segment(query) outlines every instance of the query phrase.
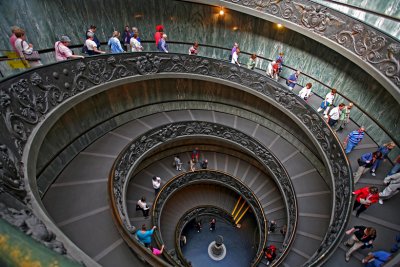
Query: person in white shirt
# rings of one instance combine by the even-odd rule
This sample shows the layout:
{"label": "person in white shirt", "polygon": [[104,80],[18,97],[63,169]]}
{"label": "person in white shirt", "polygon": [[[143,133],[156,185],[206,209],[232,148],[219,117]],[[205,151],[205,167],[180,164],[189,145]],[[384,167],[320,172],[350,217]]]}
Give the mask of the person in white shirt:
{"label": "person in white shirt", "polygon": [[143,47],[142,47],[140,42],[137,40],[138,34],[136,33],[134,33],[132,38],[130,40],[131,52],[141,52],[143,49]]}
{"label": "person in white shirt", "polygon": [[332,89],[330,93],[327,94],[325,98],[322,102],[320,106],[317,110],[317,112],[325,111],[330,104],[333,104],[333,101],[336,95],[337,91],[336,89]]}
{"label": "person in white shirt", "polygon": [[305,87],[301,89],[298,95],[303,99],[306,101],[309,97],[310,97],[312,84],[311,83],[307,83]]}
{"label": "person in white shirt", "polygon": [[94,33],[92,32],[88,32],[87,34],[88,38],[85,42],[85,46],[87,47],[87,51],[88,55],[105,54],[105,52],[100,50],[97,48],[97,44],[93,41],[94,37]]}
{"label": "person in white shirt", "polygon": [[161,178],[156,176],[153,176],[152,180],[152,184],[155,191],[155,195],[159,195],[158,194],[160,190],[161,182]]}
{"label": "person in white shirt", "polygon": [[237,48],[232,55],[232,58],[231,63],[235,64],[239,66],[240,66],[240,63],[238,61],[238,57],[240,53],[240,50],[241,49]]}
{"label": "person in white shirt", "polygon": [[70,38],[67,36],[61,36],[60,40],[55,43],[55,53],[56,61],[64,61],[69,59],[80,58],[84,58],[83,56],[79,55],[74,55],[70,49],[68,47],[71,42]]}
{"label": "person in white shirt", "polygon": [[337,107],[332,108],[328,114],[327,113],[328,118],[328,122],[329,126],[333,127],[337,122],[339,120],[340,114],[343,109],[346,106],[344,105],[346,104],[342,103]]}
{"label": "person in white shirt", "polygon": [[181,171],[182,169],[182,162],[179,156],[180,155],[176,155],[174,158],[174,165],[176,169],[176,171]]}
{"label": "person in white shirt", "polygon": [[[14,44],[15,48],[18,53],[18,54],[21,59],[25,59],[25,55],[30,55],[34,52],[33,46],[30,42],[29,45],[26,41],[26,36],[24,30],[20,29],[15,32],[15,36],[17,37]],[[34,67],[41,66],[42,64],[40,60],[31,61],[23,60],[24,64],[28,67]]]}
{"label": "person in white shirt", "polygon": [[136,210],[142,210],[143,215],[144,217],[148,217],[149,215],[149,207],[147,205],[145,197],[143,197],[139,200],[138,201],[136,206]]}

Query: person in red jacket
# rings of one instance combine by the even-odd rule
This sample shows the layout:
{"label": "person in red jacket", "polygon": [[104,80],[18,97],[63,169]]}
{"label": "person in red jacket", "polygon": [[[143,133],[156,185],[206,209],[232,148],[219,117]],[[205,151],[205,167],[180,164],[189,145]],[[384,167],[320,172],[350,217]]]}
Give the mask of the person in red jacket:
{"label": "person in red jacket", "polygon": [[273,245],[271,245],[265,248],[264,249],[264,256],[266,260],[267,258],[267,265],[268,265],[273,261],[275,260],[276,256],[276,247]]}
{"label": "person in red jacket", "polygon": [[353,195],[356,195],[356,199],[353,207],[353,211],[357,209],[356,217],[358,217],[360,213],[361,213],[366,210],[369,206],[379,201],[379,191],[377,187],[373,186],[370,187],[364,187],[357,190],[353,192]]}
{"label": "person in red jacket", "polygon": [[163,35],[164,30],[164,26],[162,25],[157,25],[156,28],[156,33],[154,34],[155,44],[156,42],[156,47],[158,47],[158,43],[162,37]]}

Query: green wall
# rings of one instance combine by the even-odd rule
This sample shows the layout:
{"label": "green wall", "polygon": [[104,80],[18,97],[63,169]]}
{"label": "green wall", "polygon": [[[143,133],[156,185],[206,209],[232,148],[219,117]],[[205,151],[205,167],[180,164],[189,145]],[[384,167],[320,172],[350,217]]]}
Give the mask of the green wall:
{"label": "green wall", "polygon": [[[53,46],[59,35],[66,34],[70,36],[73,44],[82,43],[86,29],[89,24],[97,25],[99,38],[104,42],[114,29],[122,30],[125,24],[138,27],[143,40],[152,40],[156,24],[164,24],[170,40],[189,42],[197,40],[201,43],[225,47],[231,47],[234,41],[239,43],[243,51],[254,52],[269,58],[274,58],[280,50],[285,52],[285,63],[301,70],[335,88],[361,106],[390,130],[393,136],[400,136],[399,116],[394,116],[399,109],[399,105],[387,91],[376,81],[360,68],[336,52],[302,35],[287,29],[278,30],[274,24],[248,15],[228,10],[222,19],[217,15],[218,9],[210,6],[170,0],[90,0],[82,1],[72,0],[67,2],[59,0],[2,0],[0,4],[0,10],[3,16],[0,17],[0,29],[3,36],[8,36],[10,25],[17,25],[26,29],[28,39],[39,49],[48,48]],[[360,124],[365,124],[369,133],[380,143],[388,140],[377,127],[370,126],[369,118],[359,113],[354,113],[353,118]],[[227,58],[228,52],[223,50],[202,48],[200,55],[220,58]],[[171,51],[187,53],[188,46],[171,46]],[[8,39],[4,38],[0,40],[0,49],[9,48]],[[316,86],[312,88],[321,94],[325,94],[325,88]],[[258,67],[266,67],[266,62],[258,61]],[[303,85],[309,80],[300,79]],[[242,56],[242,61],[246,61],[248,56]],[[290,74],[285,71],[284,76]],[[236,26],[238,30],[232,30]]]}

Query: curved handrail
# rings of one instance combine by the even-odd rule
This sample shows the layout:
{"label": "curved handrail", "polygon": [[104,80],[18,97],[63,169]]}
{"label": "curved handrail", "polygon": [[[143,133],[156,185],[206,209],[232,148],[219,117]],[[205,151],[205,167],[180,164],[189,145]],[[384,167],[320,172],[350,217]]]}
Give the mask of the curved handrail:
{"label": "curved handrail", "polygon": [[195,218],[199,216],[206,215],[216,215],[228,221],[233,225],[235,225],[232,215],[227,211],[221,208],[216,206],[206,205],[201,205],[203,206],[198,206],[191,209],[184,213],[181,217],[176,227],[175,234],[175,249],[179,258],[180,258],[181,262],[187,262],[182,252],[180,245],[180,238],[182,234],[183,229],[187,226],[187,224]]}
{"label": "curved handrail", "polygon": [[[19,168],[22,172],[13,173],[13,179],[21,182],[21,188],[29,193],[30,201],[34,202],[34,206],[41,207],[34,179],[36,162],[28,160],[37,158],[37,150],[29,148],[37,141],[42,142],[41,135],[37,136],[38,132],[42,133],[48,129],[48,125],[41,131],[41,127],[48,118],[50,124],[59,115],[54,111],[61,107],[61,114],[66,107],[71,106],[78,101],[90,96],[92,88],[103,88],[108,84],[123,78],[123,82],[128,82],[137,79],[149,79],[187,75],[193,79],[204,78],[220,83],[226,83],[232,87],[247,91],[258,96],[286,113],[301,128],[309,134],[329,169],[334,187],[334,199],[331,220],[331,224],[318,252],[314,255],[311,261],[319,263],[326,253],[331,253],[338,244],[338,237],[344,232],[351,206],[351,198],[350,193],[353,188],[350,167],[339,141],[323,119],[309,106],[294,94],[285,90],[283,86],[256,72],[214,59],[176,54],[147,53],[136,53],[132,54],[108,55],[97,56],[80,60],[74,60],[37,68],[9,78],[2,82],[1,101],[0,109],[2,118],[0,126],[3,133],[1,141],[16,157],[8,156],[9,160]],[[47,218],[43,211],[39,211],[42,217]],[[26,180],[27,184],[22,183]]]}
{"label": "curved handrail", "polygon": [[[262,257],[262,251],[266,243],[268,228],[266,224],[267,220],[263,211],[262,205],[258,199],[247,186],[238,179],[222,171],[208,169],[206,170],[198,170],[191,172],[182,173],[169,180],[163,187],[153,203],[153,209],[152,213],[153,223],[158,226],[160,225],[163,207],[170,197],[172,197],[174,193],[190,185],[207,182],[210,183],[214,183],[228,188],[241,195],[246,201],[254,213],[258,224],[260,241],[255,258],[251,261],[251,266],[255,267],[258,264]],[[163,242],[161,234],[157,237],[162,245]]]}
{"label": "curved handrail", "polygon": [[[355,101],[351,99],[345,95],[341,93],[339,88],[337,95],[341,97],[345,100],[349,102],[353,103],[354,107],[358,109],[362,113],[367,116],[369,120],[370,120],[375,124],[400,148],[400,139],[387,130],[378,119],[373,117],[370,113],[365,110]],[[321,81],[314,77],[306,73],[302,73],[302,76],[304,76],[320,85],[324,88],[326,94],[334,88]],[[231,49],[229,48],[212,45],[206,44],[198,44],[202,47],[231,51]],[[175,41],[168,40],[168,44],[179,45],[187,45],[189,46],[193,44],[187,42]],[[39,50],[39,53],[54,53],[54,48],[47,48],[45,49]],[[269,62],[273,61],[273,59],[267,58],[261,55],[257,55],[258,58]],[[75,45],[68,46],[72,49],[81,48],[84,44],[79,44]],[[295,67],[283,64],[284,67],[293,71],[298,70]],[[152,40],[142,40],[141,42],[144,44],[152,44],[155,42]],[[254,53],[244,51],[241,51],[241,55],[242,54],[250,56]],[[9,59],[0,56],[0,61],[9,60],[16,60],[14,59]],[[319,95],[314,92],[312,93],[322,98],[324,97]],[[107,45],[107,42],[102,42],[101,45]],[[261,71],[265,71],[266,69],[256,68]],[[376,141],[374,142],[378,144],[380,142]],[[225,61],[227,59],[219,59]],[[2,50],[5,51],[12,51],[10,50]]]}
{"label": "curved handrail", "polygon": [[[289,250],[292,243],[297,226],[297,219],[298,215],[297,206],[297,201],[295,196],[294,189],[288,174],[282,164],[263,144],[251,137],[233,128],[215,123],[195,121],[171,123],[153,129],[141,135],[127,145],[114,163],[115,168],[112,175],[113,179],[109,182],[113,184],[115,194],[110,196],[112,207],[118,211],[125,229],[132,229],[127,210],[126,199],[125,193],[132,174],[143,158],[148,157],[150,152],[157,149],[162,144],[169,143],[178,138],[189,138],[204,137],[216,139],[242,148],[242,150],[253,156],[266,168],[273,178],[281,191],[286,204],[287,215],[287,242],[279,262],[286,255],[285,251]],[[154,201],[156,204],[163,195],[162,203],[166,202],[168,197],[171,192],[165,193],[162,189]],[[262,247],[266,244],[263,236],[267,228],[266,221],[264,221],[264,225],[259,224],[260,231],[260,240],[264,240]],[[248,203],[259,203],[252,205],[254,207],[261,206],[257,197],[253,200],[248,196]],[[262,210],[253,209],[255,213],[261,213],[256,217],[265,217]],[[258,262],[262,255],[262,250],[260,247],[257,254],[258,258],[253,262]],[[159,212],[157,204],[153,212],[153,219]],[[175,178],[168,181],[164,188],[169,188],[169,184],[173,183],[176,179]],[[175,177],[190,177],[190,174],[182,174]],[[242,193],[244,194],[249,191],[242,185]],[[180,186],[186,184],[182,182],[177,184]],[[158,219],[155,223],[159,224]]]}

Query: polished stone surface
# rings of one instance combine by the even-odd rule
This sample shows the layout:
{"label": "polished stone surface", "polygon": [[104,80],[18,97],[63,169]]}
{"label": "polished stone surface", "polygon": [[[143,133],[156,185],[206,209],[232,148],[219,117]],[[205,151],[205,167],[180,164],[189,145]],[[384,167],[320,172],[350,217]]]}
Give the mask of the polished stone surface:
{"label": "polished stone surface", "polygon": [[[16,10],[15,14],[11,12],[4,12],[0,19],[0,28],[4,36],[9,35],[10,25],[18,25],[26,29],[29,42],[33,43],[35,48],[40,49],[52,47],[58,36],[64,34],[69,35],[73,44],[82,43],[86,28],[92,23],[98,26],[97,35],[101,41],[106,41],[114,29],[121,30],[125,24],[138,26],[143,40],[152,40],[156,24],[163,24],[170,40],[188,42],[197,40],[201,43],[229,48],[236,40],[244,51],[261,55],[267,58],[275,58],[279,51],[285,51],[285,63],[303,71],[330,86],[336,88],[343,94],[362,107],[392,133],[392,136],[400,136],[400,118],[393,115],[393,111],[398,110],[399,105],[389,93],[373,78],[360,68],[342,56],[321,44],[302,35],[285,28],[278,30],[275,24],[240,13],[228,10],[222,19],[217,13],[218,8],[184,2],[168,0],[138,0],[133,2],[125,0],[107,1],[71,1],[66,4],[60,0],[50,1],[26,1],[22,0],[14,1],[9,0],[1,2],[1,10]],[[390,141],[377,126],[370,126],[370,120],[360,112],[354,112],[353,117],[357,123],[369,126],[368,131],[379,144]],[[200,55],[217,58],[227,59],[230,51],[217,49],[200,47]],[[171,45],[170,51],[187,53],[188,45]],[[321,95],[325,95],[327,89],[314,83],[313,89]],[[0,42],[0,49],[9,48],[8,38],[2,38]],[[266,68],[267,62],[258,59],[257,67]],[[305,84],[311,80],[301,76],[299,82]],[[248,55],[242,55],[240,61],[247,62]],[[287,77],[291,71],[285,69],[282,76]],[[155,46],[151,44],[145,48],[154,50]]]}

